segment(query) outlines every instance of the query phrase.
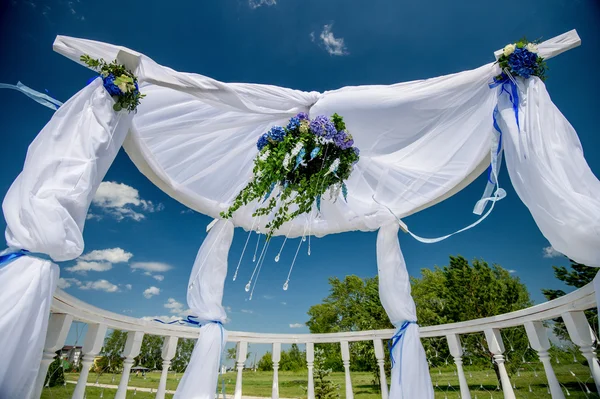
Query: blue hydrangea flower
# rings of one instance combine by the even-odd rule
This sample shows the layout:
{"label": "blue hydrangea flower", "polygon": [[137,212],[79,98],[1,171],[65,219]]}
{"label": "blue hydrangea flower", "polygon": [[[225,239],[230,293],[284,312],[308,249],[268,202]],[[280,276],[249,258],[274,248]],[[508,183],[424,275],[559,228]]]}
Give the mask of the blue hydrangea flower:
{"label": "blue hydrangea flower", "polygon": [[257,147],[259,151],[263,149],[268,143],[268,136],[265,132],[259,139],[257,143]]}
{"label": "blue hydrangea flower", "polygon": [[114,84],[115,76],[112,74],[107,75],[109,76],[103,77],[104,86],[111,96],[119,96],[123,94],[122,92],[117,85]]}
{"label": "blue hydrangea flower", "polygon": [[309,120],[308,114],[304,112],[301,112],[297,114],[296,117],[297,118],[302,121],[303,120]]}
{"label": "blue hydrangea flower", "polygon": [[311,121],[309,126],[311,130],[315,135],[320,136],[324,136],[326,133],[325,129],[325,125],[330,122],[328,118],[323,115],[321,115],[316,117],[313,121]]}
{"label": "blue hydrangea flower", "polygon": [[528,78],[533,75],[536,69],[537,65],[537,54],[531,52],[525,48],[516,48],[514,52],[508,57],[508,63],[512,71],[516,74],[524,78]]}
{"label": "blue hydrangea flower", "polygon": [[[360,150],[356,147],[352,147],[352,149],[355,153],[358,158],[360,155]],[[355,164],[359,161],[357,160],[352,163]]]}
{"label": "blue hydrangea flower", "polygon": [[297,129],[300,125],[300,119],[297,117],[292,117],[289,122],[288,126],[287,127],[288,130],[293,130]]}
{"label": "blue hydrangea flower", "polygon": [[341,131],[337,133],[337,134],[334,138],[334,142],[336,146],[343,150],[347,149],[352,147],[354,143],[352,136],[348,134],[344,131]]}
{"label": "blue hydrangea flower", "polygon": [[328,139],[333,139],[337,134],[338,133],[333,122],[329,121],[327,122],[326,122],[324,126],[325,132],[325,138]]}
{"label": "blue hydrangea flower", "polygon": [[271,140],[279,142],[283,140],[286,134],[285,129],[279,126],[273,126],[270,131],[269,130],[268,136]]}

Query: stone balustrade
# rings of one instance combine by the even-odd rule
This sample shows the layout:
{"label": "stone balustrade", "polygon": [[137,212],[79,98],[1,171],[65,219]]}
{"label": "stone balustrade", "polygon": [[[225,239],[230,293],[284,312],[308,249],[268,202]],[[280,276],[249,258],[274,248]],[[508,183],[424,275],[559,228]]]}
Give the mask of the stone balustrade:
{"label": "stone balustrade", "polygon": [[[515,398],[513,384],[505,367],[506,349],[501,334],[501,330],[516,327],[524,327],[532,349],[536,351],[545,372],[548,388],[552,398],[564,399],[565,395],[554,372],[549,355],[550,343],[544,321],[561,317],[572,341],[578,348],[587,361],[593,381],[600,389],[600,367],[594,351],[595,338],[583,311],[596,307],[595,292],[591,284],[560,298],[522,310],[492,317],[436,326],[421,327],[420,332],[422,339],[444,337],[455,364],[462,399],[470,399],[471,395],[463,366],[463,349],[460,336],[475,333],[483,333],[498,370],[503,396],[507,399]],[[159,385],[156,391],[156,398],[163,399],[165,395],[167,374],[176,350],[178,339],[182,338],[197,339],[198,329],[193,327],[165,324],[124,316],[94,307],[58,289],[55,294],[42,363],[36,385],[37,393],[42,391],[46,373],[56,350],[63,347],[72,322],[82,322],[88,325],[83,347],[82,370],[73,395],[73,399],[83,399],[90,367],[94,359],[100,352],[108,329],[116,329],[127,332],[127,340],[122,355],[124,359],[123,373],[115,398],[124,398],[129,380],[129,375],[133,360],[139,353],[143,336],[147,334],[165,337],[162,350],[163,366]],[[353,399],[350,344],[359,341],[370,341],[374,346],[375,357],[380,371],[381,393],[382,399],[388,399],[388,386],[384,370],[385,352],[383,341],[392,338],[395,330],[376,330],[370,331],[324,334],[270,334],[230,331],[227,340],[237,345],[236,360],[237,374],[234,399],[241,399],[243,392],[243,371],[249,344],[272,344],[273,375],[272,398],[280,397],[278,373],[282,344],[306,344],[306,357],[308,376],[306,397],[315,399],[313,376],[315,344],[331,343],[339,345],[345,372],[346,399]]]}

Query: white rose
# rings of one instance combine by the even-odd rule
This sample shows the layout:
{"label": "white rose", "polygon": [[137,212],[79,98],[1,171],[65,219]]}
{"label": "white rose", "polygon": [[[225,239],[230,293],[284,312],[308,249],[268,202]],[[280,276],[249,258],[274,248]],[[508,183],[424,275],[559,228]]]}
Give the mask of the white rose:
{"label": "white rose", "polygon": [[504,47],[503,52],[504,56],[508,56],[513,53],[516,47],[514,44],[509,44]]}
{"label": "white rose", "polygon": [[526,49],[530,52],[534,53],[538,53],[538,48],[536,44],[532,43],[528,43],[526,47]]}

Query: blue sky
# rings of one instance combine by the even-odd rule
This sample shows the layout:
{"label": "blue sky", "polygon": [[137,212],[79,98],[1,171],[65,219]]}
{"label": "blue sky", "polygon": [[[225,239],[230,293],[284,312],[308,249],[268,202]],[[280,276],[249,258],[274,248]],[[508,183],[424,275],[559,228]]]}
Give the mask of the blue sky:
{"label": "blue sky", "polygon": [[[600,3],[586,0],[507,1],[501,2],[424,0],[419,2],[383,0],[229,0],[162,2],[151,0],[119,1],[7,0],[0,3],[0,35],[2,42],[0,82],[15,83],[19,80],[37,90],[48,89],[57,99],[66,100],[83,86],[92,73],[52,51],[52,42],[57,34],[93,39],[123,45],[142,52],[160,63],[182,71],[196,72],[227,82],[267,83],[305,90],[323,91],[348,85],[385,84],[432,77],[474,68],[493,60],[493,51],[521,37],[548,38],[576,28],[584,44],[550,61],[548,88],[555,103],[578,131],[590,168],[600,175],[600,140],[597,127],[598,99],[597,67],[600,63]],[[176,317],[186,312],[185,292],[191,266],[211,218],[187,210],[151,184],[121,151],[108,173],[85,228],[86,252],[81,260],[60,265],[66,291],[96,306],[135,317],[154,316]],[[229,329],[263,332],[306,332],[306,311],[328,294],[328,277],[355,274],[365,277],[376,275],[375,233],[345,233],[312,240],[312,255],[301,252],[288,291],[282,290],[295,245],[287,245],[280,263],[273,262],[275,251],[267,257],[253,300],[248,302],[244,287],[252,271],[252,249],[246,255],[236,283],[231,278],[248,234],[237,228],[232,248],[224,302],[230,314]],[[437,244],[424,245],[405,235],[399,236],[410,274],[418,275],[420,269],[447,264],[448,256],[460,254],[469,259],[481,258],[514,271],[528,287],[535,302],[543,301],[540,288],[563,288],[552,275],[551,266],[568,264],[567,260],[543,249],[549,246],[511,186],[505,168],[499,178],[508,194],[486,221],[474,229]],[[0,110],[3,153],[0,162],[0,193],[5,193],[21,168],[28,145],[53,114],[15,91],[0,91]],[[423,236],[439,236],[461,228],[476,219],[471,212],[485,185],[484,176],[451,199],[405,220],[414,232]]]}

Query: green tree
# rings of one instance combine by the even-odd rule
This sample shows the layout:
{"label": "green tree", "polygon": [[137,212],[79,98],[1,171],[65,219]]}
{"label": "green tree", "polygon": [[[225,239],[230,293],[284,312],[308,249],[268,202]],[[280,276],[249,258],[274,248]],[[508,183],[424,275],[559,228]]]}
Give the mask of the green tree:
{"label": "green tree", "polygon": [[[311,306],[308,312],[310,318],[307,324],[311,333],[329,333],[394,328],[380,302],[378,290],[378,277],[362,279],[354,275],[350,275],[341,280],[335,277],[329,278],[330,292],[321,304]],[[373,344],[369,342],[355,342],[350,345],[351,356],[353,360],[351,364],[352,371],[369,371],[379,373],[374,354]],[[325,367],[337,371],[343,371],[343,366],[339,346],[327,344],[316,346],[324,351],[325,359]]]}
{"label": "green tree", "polygon": [[136,365],[139,366],[146,367],[152,370],[162,370],[162,353],[163,337],[152,335],[144,335],[141,346],[140,354],[136,358]]}
{"label": "green tree", "polygon": [[324,351],[319,348],[315,348],[314,375],[314,381],[315,399],[327,399],[338,398],[340,397],[339,392],[340,386],[332,382],[329,377],[331,370],[326,367],[326,357]]}
{"label": "green tree", "polygon": [[174,371],[180,373],[184,372],[186,368],[189,363],[196,341],[192,339],[179,338],[177,345],[176,355],[172,361],[171,368]]}
{"label": "green tree", "polygon": [[273,370],[273,365],[272,356],[271,352],[267,351],[259,361],[257,365],[257,369],[260,371],[269,371]]}
{"label": "green tree", "polygon": [[[592,282],[599,269],[591,267],[570,260],[570,270],[563,266],[553,266],[555,278],[563,282],[568,286],[576,288],[580,288]],[[569,340],[569,336],[562,319],[559,318],[554,320],[554,333],[560,338],[564,340]],[[590,325],[598,336],[598,316],[597,309],[592,309],[585,312]],[[558,298],[567,294],[563,290],[547,289],[542,289],[542,292],[546,299],[551,300]]]}
{"label": "green tree", "polygon": [[104,357],[97,362],[97,368],[100,373],[116,373],[122,369],[123,360],[121,356],[123,350],[127,339],[127,333],[119,330],[113,330],[105,339],[102,354]]}
{"label": "green tree", "polygon": [[61,386],[65,384],[64,374],[62,364],[63,366],[63,361],[59,355],[49,366],[48,371],[45,380],[44,386],[50,387]]}
{"label": "green tree", "polygon": [[306,357],[305,352],[301,352],[296,344],[292,344],[290,350],[281,352],[280,368],[283,371],[298,371],[306,369]]}

